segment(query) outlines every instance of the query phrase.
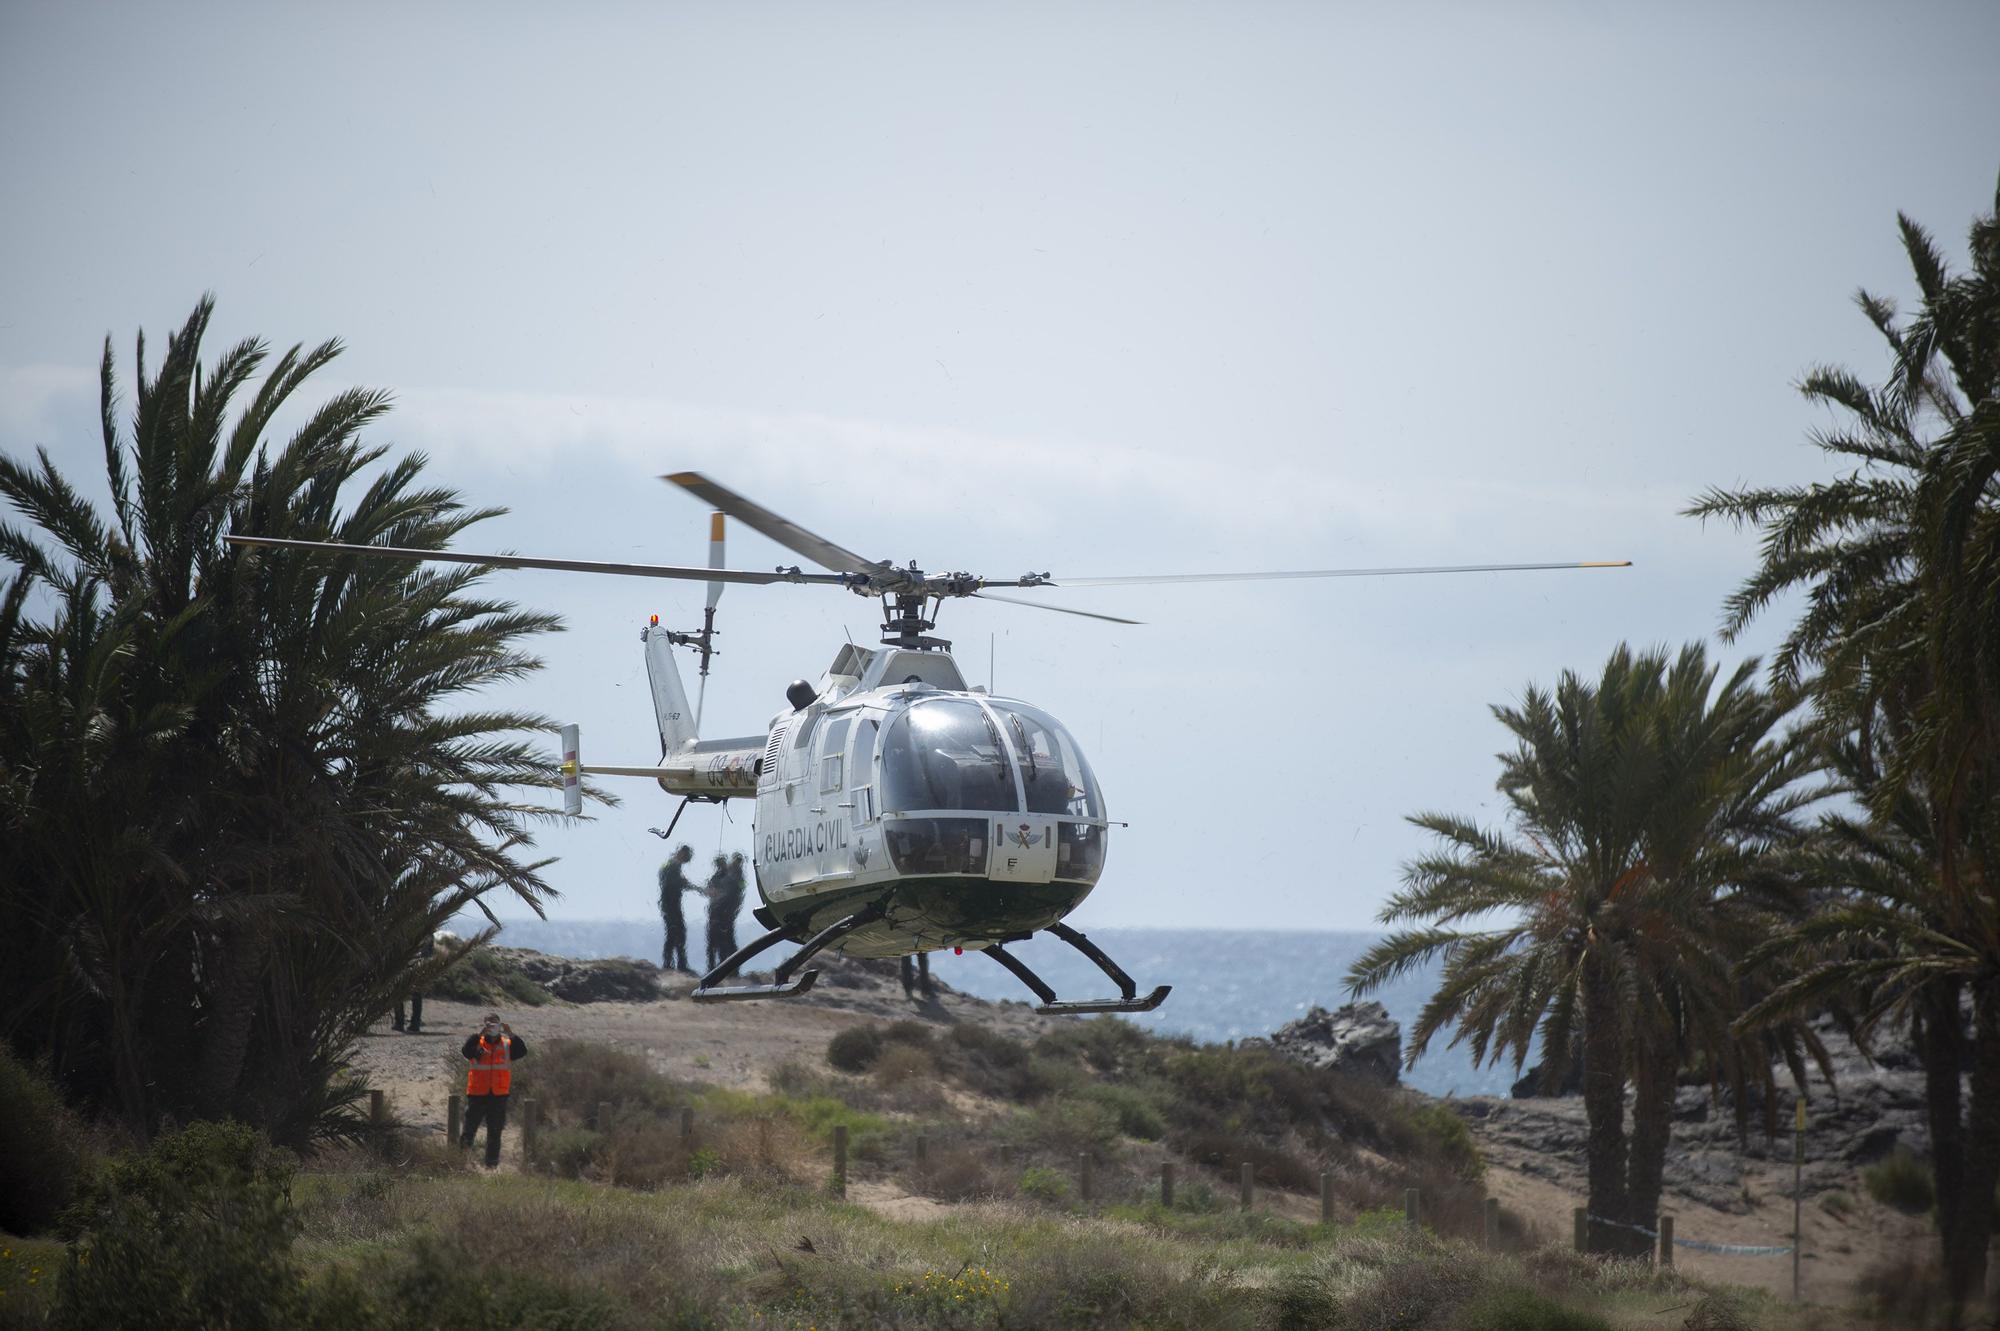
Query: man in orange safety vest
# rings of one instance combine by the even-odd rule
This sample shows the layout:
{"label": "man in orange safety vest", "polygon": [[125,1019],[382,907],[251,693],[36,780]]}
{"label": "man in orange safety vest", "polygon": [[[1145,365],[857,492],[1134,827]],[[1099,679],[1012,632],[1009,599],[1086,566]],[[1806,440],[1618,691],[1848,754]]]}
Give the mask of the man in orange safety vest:
{"label": "man in orange safety vest", "polygon": [[485,1167],[497,1167],[511,1086],[511,1066],[527,1056],[526,1043],[495,1013],[488,1013],[480,1030],[465,1041],[461,1053],[470,1063],[466,1086],[466,1112],[460,1146],[471,1148],[481,1123],[486,1125]]}

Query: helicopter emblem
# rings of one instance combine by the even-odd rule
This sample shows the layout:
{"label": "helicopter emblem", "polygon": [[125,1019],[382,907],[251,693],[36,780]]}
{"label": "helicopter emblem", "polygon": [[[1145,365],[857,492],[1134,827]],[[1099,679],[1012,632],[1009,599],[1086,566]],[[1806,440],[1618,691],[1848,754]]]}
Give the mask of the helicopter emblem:
{"label": "helicopter emblem", "polygon": [[[1129,618],[994,591],[1413,574],[1618,567],[1623,563],[1548,563],[1057,578],[1046,572],[991,579],[968,572],[937,574],[865,558],[696,473],[662,478],[713,507],[706,567],[556,559],[231,535],[231,544],[500,568],[534,568],[707,583],[702,628],[673,632],[653,616],[640,633],[662,755],[657,765],[584,766],[575,725],[561,727],[560,772],[566,813],[581,814],[586,775],[648,778],[683,802],[659,836],[668,840],[688,802],[755,801],[757,920],[769,931],[710,969],[690,996],[695,1001],[792,997],[809,991],[820,972],[805,964],[824,949],[861,957],[896,957],[945,948],[982,951],[1033,990],[1043,1013],[1144,1012],[1160,1006],[1170,986],[1145,993],[1098,947],[1062,920],[1096,887],[1111,827],[1101,791],[1075,737],[1050,714],[1024,701],[969,686],[944,641],[930,633],[945,600],[971,597],[1130,626]],[[785,693],[786,707],[755,733],[719,738],[700,737],[718,597],[728,584],[827,586],[882,602],[881,648],[844,644],[817,685],[797,680]],[[1045,931],[1080,953],[1117,986],[1118,997],[1067,1002],[1006,947]],[[784,565],[766,573],[724,566],[725,514],[821,567],[822,573]],[[765,983],[727,985],[754,957],[783,942],[797,947]],[[690,707],[673,648],[694,652],[701,683]]]}

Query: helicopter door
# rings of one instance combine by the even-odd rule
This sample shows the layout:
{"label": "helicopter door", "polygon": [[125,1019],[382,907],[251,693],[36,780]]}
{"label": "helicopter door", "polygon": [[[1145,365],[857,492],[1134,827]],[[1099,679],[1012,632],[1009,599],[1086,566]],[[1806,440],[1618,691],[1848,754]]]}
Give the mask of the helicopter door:
{"label": "helicopter door", "polygon": [[857,830],[874,821],[876,814],[873,778],[876,741],[881,726],[876,717],[863,715],[856,722],[848,771],[849,803],[852,824]]}

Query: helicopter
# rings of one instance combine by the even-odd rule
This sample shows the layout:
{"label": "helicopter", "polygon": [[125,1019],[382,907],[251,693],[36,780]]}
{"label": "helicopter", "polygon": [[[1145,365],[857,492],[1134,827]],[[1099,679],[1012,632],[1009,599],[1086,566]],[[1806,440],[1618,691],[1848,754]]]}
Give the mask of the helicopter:
{"label": "helicopter", "polygon": [[[984,952],[1036,995],[1041,1013],[1131,1013],[1155,1010],[1172,990],[1163,984],[1142,995],[1128,973],[1065,919],[1093,891],[1104,871],[1110,821],[1098,782],[1074,736],[1048,712],[967,682],[944,639],[932,635],[944,600],[967,597],[1002,601],[1124,625],[1135,619],[995,593],[991,590],[1626,567],[1629,560],[1057,578],[1046,572],[996,579],[866,559],[696,472],[662,477],[712,508],[707,567],[615,563],[233,536],[232,543],[433,562],[704,581],[708,590],[700,629],[668,630],[654,614],[640,632],[662,755],[652,766],[584,765],[577,725],[560,728],[564,811],[581,815],[584,776],[645,777],[682,801],[666,829],[649,829],[666,839],[690,802],[753,801],[754,876],[761,903],[752,914],[766,931],[705,973],[689,997],[699,1002],[797,997],[810,991],[821,971],[805,964],[822,951],[872,959],[943,950]],[[775,583],[834,587],[882,601],[881,646],[842,645],[816,684],[798,679],[786,691],[786,704],[760,732],[719,739],[700,735],[719,599],[726,585]],[[1117,997],[1065,1001],[1008,947],[1044,931],[1093,962],[1119,991]],[[733,518],[825,570],[782,565],[769,572],[725,568],[725,519]],[[797,946],[765,983],[730,983],[750,961],[785,942]],[[691,707],[674,652],[693,652],[701,681]]]}

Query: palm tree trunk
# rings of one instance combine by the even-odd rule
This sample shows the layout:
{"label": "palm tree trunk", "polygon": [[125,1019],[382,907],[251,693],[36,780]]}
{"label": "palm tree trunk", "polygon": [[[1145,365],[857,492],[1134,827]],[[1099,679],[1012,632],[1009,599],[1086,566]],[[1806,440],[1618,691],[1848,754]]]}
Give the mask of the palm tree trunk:
{"label": "palm tree trunk", "polygon": [[[1664,1173],[1664,1161],[1670,1144],[1672,1116],[1679,1060],[1669,1050],[1648,1048],[1637,1065],[1633,1131],[1630,1149],[1628,1199],[1632,1223],[1655,1229]],[[1646,1256],[1652,1251],[1652,1241],[1645,1235],[1622,1230],[1630,1238],[1629,1256]]]}
{"label": "palm tree trunk", "polygon": [[1960,985],[1946,981],[1927,988],[1918,1003],[1918,1046],[1925,1070],[1926,1104],[1937,1205],[1937,1218],[1948,1282],[1957,1288],[1954,1255],[1963,1258],[1964,1215],[1971,1200],[1966,1191],[1966,1140],[1961,1115],[1961,1071],[1965,1051],[1959,1006]]}
{"label": "palm tree trunk", "polygon": [[[1624,1130],[1624,1062],[1615,988],[1599,966],[1587,962],[1583,978],[1583,1094],[1587,1124],[1588,1203],[1590,1216],[1619,1225],[1630,1223],[1627,1189],[1627,1145]],[[1589,1225],[1587,1246],[1591,1252],[1622,1253],[1622,1230],[1602,1224]]]}
{"label": "palm tree trunk", "polygon": [[[1954,1302],[1977,1303],[1985,1294],[1996,1184],[2000,1184],[2000,983],[1989,980],[1974,986],[1973,995],[1975,1028],[1968,1123],[1963,1150],[1962,1186],[1958,1188],[1957,1209],[1954,1225],[1943,1233],[1946,1274]],[[1943,1220],[1943,1170],[1939,1167],[1940,1224]]]}
{"label": "palm tree trunk", "polygon": [[204,1115],[221,1116],[228,1111],[237,1088],[262,987],[265,963],[270,951],[269,940],[262,929],[240,928],[230,930],[221,975],[204,997],[209,1014],[203,1025],[195,1091],[196,1103]]}

